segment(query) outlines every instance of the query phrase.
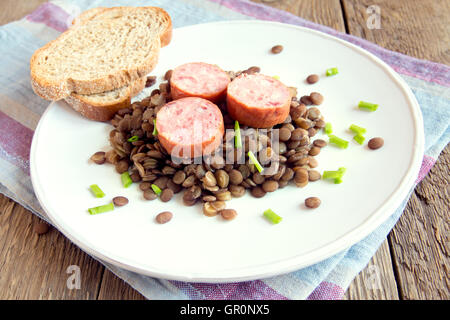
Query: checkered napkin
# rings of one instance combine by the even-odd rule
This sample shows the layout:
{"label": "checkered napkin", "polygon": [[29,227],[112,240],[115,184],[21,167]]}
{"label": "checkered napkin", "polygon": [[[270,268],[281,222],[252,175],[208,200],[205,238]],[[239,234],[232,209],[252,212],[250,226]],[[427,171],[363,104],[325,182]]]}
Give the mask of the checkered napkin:
{"label": "checkered napkin", "polygon": [[[422,166],[416,182],[420,182],[432,167],[439,154],[449,141],[450,99],[450,70],[448,66],[417,59],[386,50],[360,38],[338,32],[330,28],[307,21],[291,14],[262,5],[242,0],[176,0],[143,1],[65,0],[45,3],[23,19],[0,27],[0,192],[13,199],[39,216],[47,220],[33,192],[29,174],[29,159],[32,136],[40,117],[49,103],[34,94],[30,86],[29,73],[29,60],[34,51],[56,37],[67,28],[73,17],[86,9],[101,6],[143,6],[148,5],[163,7],[172,17],[174,28],[212,21],[254,19],[277,21],[301,26],[321,31],[348,41],[369,51],[383,60],[399,73],[412,89],[420,105],[424,120],[426,143]],[[407,202],[406,198],[401,206],[381,226],[360,242],[328,259],[306,268],[287,274],[266,279],[237,283],[218,284],[192,283],[156,279],[131,272],[102,262],[109,269],[149,299],[340,299],[355,276],[363,269],[399,218]]]}

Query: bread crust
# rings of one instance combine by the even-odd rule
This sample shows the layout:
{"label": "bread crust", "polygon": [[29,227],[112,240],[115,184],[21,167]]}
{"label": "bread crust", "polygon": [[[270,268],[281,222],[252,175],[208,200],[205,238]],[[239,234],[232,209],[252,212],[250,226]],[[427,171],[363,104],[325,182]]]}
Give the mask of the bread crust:
{"label": "bread crust", "polygon": [[92,101],[87,100],[83,95],[73,93],[69,96],[65,98],[65,101],[76,111],[80,113],[85,117],[92,120],[99,121],[108,121],[112,119],[117,111],[121,109],[129,107],[131,104],[131,99],[144,89],[146,81],[146,76],[140,79],[131,83],[128,87],[128,91],[126,95],[117,101],[113,103],[109,104],[98,104]]}

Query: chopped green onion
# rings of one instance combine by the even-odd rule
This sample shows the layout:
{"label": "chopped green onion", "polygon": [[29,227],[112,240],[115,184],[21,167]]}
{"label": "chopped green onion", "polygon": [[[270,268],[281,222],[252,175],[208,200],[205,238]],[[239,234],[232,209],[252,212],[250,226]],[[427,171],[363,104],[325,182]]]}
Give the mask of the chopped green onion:
{"label": "chopped green onion", "polygon": [[97,184],[94,184],[90,186],[91,191],[94,195],[95,197],[100,198],[104,197],[105,195],[105,194],[100,188]]}
{"label": "chopped green onion", "polygon": [[338,171],[324,171],[322,177],[324,179],[332,179],[341,178],[343,174],[342,172]]}
{"label": "chopped green onion", "polygon": [[238,148],[242,148],[242,142],[240,128],[239,123],[236,119],[235,122],[235,128],[234,126],[235,134],[235,147]]}
{"label": "chopped green onion", "polygon": [[158,132],[156,126],[156,119],[153,119],[154,128],[152,133],[154,136],[158,135]]}
{"label": "chopped green onion", "polygon": [[324,130],[325,134],[329,135],[333,132],[331,122],[330,124],[329,122],[325,124]]}
{"label": "chopped green onion", "polygon": [[364,128],[353,124],[348,128],[352,131],[357,135],[361,135],[365,134],[367,130]]}
{"label": "chopped green onion", "polygon": [[355,135],[353,139],[359,144],[362,145],[364,142],[365,141],[365,137],[361,135],[357,134],[358,135]]}
{"label": "chopped green onion", "polygon": [[324,171],[322,175],[322,178],[325,179],[333,179],[335,184],[339,184],[342,183],[342,178],[346,171],[346,169],[345,167],[341,167],[336,171]]}
{"label": "chopped green onion", "polygon": [[133,136],[127,140],[129,142],[133,142],[138,140],[140,138],[137,136]]}
{"label": "chopped green onion", "polygon": [[378,104],[376,104],[368,102],[360,101],[358,105],[359,108],[361,109],[365,109],[372,112],[377,110],[378,106]]}
{"label": "chopped green onion", "polygon": [[334,180],[334,184],[338,184],[342,183],[342,179],[340,176],[339,178],[335,178]]}
{"label": "chopped green onion", "polygon": [[155,194],[160,195],[162,191],[157,185],[153,184],[152,183],[151,187]]}
{"label": "chopped green onion", "polygon": [[334,135],[329,135],[329,143],[333,144],[339,147],[340,148],[345,149],[349,146],[348,145],[349,142],[338,137]]}
{"label": "chopped green onion", "polygon": [[326,76],[332,76],[338,74],[338,69],[335,67],[331,68],[330,68],[326,70]]}
{"label": "chopped green onion", "polygon": [[338,170],[338,171],[340,174],[340,176],[334,179],[334,183],[337,184],[343,183],[342,182],[342,178],[345,173],[347,169],[344,167],[340,167]]}
{"label": "chopped green onion", "polygon": [[364,143],[365,137],[362,135],[365,134],[367,130],[364,128],[353,124],[348,128],[356,134],[353,139],[359,144],[361,145]]}
{"label": "chopped green onion", "polygon": [[263,170],[263,168],[255,156],[252,151],[248,151],[248,156],[253,164],[254,164],[257,170],[261,173]]}
{"label": "chopped green onion", "polygon": [[280,79],[280,77],[276,75],[272,77],[275,79],[278,80]]}
{"label": "chopped green onion", "polygon": [[122,183],[125,188],[128,188],[132,183],[133,182],[128,172],[127,171],[123,173],[122,172],[121,177]]}
{"label": "chopped green onion", "polygon": [[274,224],[277,224],[282,221],[282,217],[278,216],[275,212],[270,209],[267,210],[263,212],[264,215],[268,220]]}
{"label": "chopped green onion", "polygon": [[97,214],[106,212],[114,210],[114,204],[112,203],[108,203],[110,204],[95,207],[87,209],[90,214],[91,215],[95,215]]}

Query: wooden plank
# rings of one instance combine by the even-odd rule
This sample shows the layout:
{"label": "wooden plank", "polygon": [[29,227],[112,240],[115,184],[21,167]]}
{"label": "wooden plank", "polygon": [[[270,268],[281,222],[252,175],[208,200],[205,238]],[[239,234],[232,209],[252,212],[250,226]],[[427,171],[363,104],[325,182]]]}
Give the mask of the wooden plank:
{"label": "wooden plank", "polygon": [[[41,220],[19,205],[0,194],[0,299],[96,299],[99,289],[99,284],[104,267],[75,246],[63,235],[55,229],[51,229],[48,233],[40,236],[33,231],[33,225]],[[76,288],[76,271],[79,270],[79,279],[80,289]]]}
{"label": "wooden plank", "polygon": [[[450,160],[449,147],[441,154],[436,165],[428,176],[417,188],[402,216],[389,237],[393,259],[395,265],[400,298],[405,299],[448,299],[450,295],[449,285],[448,222],[447,214],[449,210],[448,195],[448,185],[449,179],[448,168]],[[343,0],[343,5],[350,33],[365,38],[389,49],[420,58],[427,59],[442,63],[450,63],[449,49],[450,4],[448,1],[425,1],[421,0],[401,1],[377,0]],[[379,5],[381,17],[381,29],[368,29],[366,23],[368,16],[366,10],[371,5]]]}
{"label": "wooden plank", "polygon": [[374,256],[370,261],[366,267],[353,281],[346,292],[344,298],[346,300],[397,300],[399,299],[391,258],[389,245],[386,239],[380,247]]}
{"label": "wooden plank", "polygon": [[417,188],[406,209],[390,236],[398,277],[399,287],[402,298],[407,299],[437,299],[448,300],[450,296],[450,252],[449,248],[450,238],[450,232],[448,215],[450,206],[449,188],[450,162],[450,147],[448,146],[441,155],[431,172]]}
{"label": "wooden plank", "polygon": [[345,32],[345,26],[342,13],[340,2],[339,0],[289,0],[277,1],[251,0],[254,2],[261,3],[279,9],[284,10],[308,20],[331,27],[339,31]]}
{"label": "wooden plank", "polygon": [[101,288],[98,297],[99,300],[145,300],[145,297],[143,296],[129,285],[106,268],[105,269],[103,277],[101,284]]}
{"label": "wooden plank", "polygon": [[[366,268],[357,276],[347,289],[345,296],[346,299],[398,299],[398,295],[391,258],[386,241],[376,253],[374,258],[370,261]],[[340,1],[334,0],[315,1],[303,0],[274,1],[269,2],[262,0],[254,0],[252,1],[269,5],[275,8],[287,11],[299,16],[305,19],[331,27],[342,32],[346,32],[346,25]],[[368,277],[373,275],[373,270],[376,270],[378,276],[382,279],[381,283],[382,289],[377,290],[373,290],[366,285]]]}
{"label": "wooden plank", "polygon": [[[419,58],[447,64],[450,63],[449,45],[450,41],[450,1],[446,0],[411,0],[403,1],[381,0],[342,0],[349,33],[369,40],[385,48]],[[373,5],[378,6],[380,10],[380,29],[369,29],[367,23],[369,16],[366,9]]]}
{"label": "wooden plank", "polygon": [[45,0],[28,0],[24,1],[10,0],[1,0],[0,21],[0,25],[6,24],[6,23],[20,19],[34,10],[40,5],[45,2],[48,2]]}

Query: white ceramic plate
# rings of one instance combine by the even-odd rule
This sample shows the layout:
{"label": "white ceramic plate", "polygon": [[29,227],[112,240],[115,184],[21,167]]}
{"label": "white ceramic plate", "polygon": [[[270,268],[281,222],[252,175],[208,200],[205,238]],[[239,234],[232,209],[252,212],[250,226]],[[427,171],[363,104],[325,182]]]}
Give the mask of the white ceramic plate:
{"label": "white ceramic plate", "polygon": [[[398,75],[384,63],[369,53],[346,42],[313,30],[271,22],[240,21],[197,25],[174,30],[172,44],[162,49],[158,65],[152,74],[162,77],[167,70],[186,62],[201,61],[219,65],[226,70],[241,70],[254,65],[260,66],[264,74],[279,76],[285,84],[298,87],[300,96],[316,90],[326,97],[320,108],[326,119],[332,123],[336,135],[351,141],[347,150],[328,146],[318,157],[320,172],[344,166],[348,169],[342,184],[338,185],[324,181],[312,182],[305,188],[288,187],[257,200],[249,195],[228,202],[228,207],[238,210],[238,217],[229,223],[218,217],[208,218],[202,214],[200,205],[184,207],[180,195],[168,203],[144,200],[136,183],[126,190],[121,185],[120,177],[111,165],[96,165],[88,162],[89,157],[98,150],[109,150],[108,135],[111,125],[86,120],[63,102],[52,103],[42,117],[34,136],[31,154],[31,175],[37,197],[53,223],[71,240],[88,253],[115,265],[143,274],[161,278],[202,282],[220,282],[252,280],[289,272],[318,262],[349,247],[367,235],[383,222],[401,203],[417,177],[422,158],[424,137],[420,109],[411,91]],[[352,123],[368,128],[367,138],[379,136],[385,139],[384,147],[374,152],[355,143],[347,129]],[[131,201],[128,205],[110,212],[93,216],[87,214],[87,208],[104,204],[117,195],[124,195]],[[270,207],[284,219],[281,223],[272,226],[261,214]],[[159,225],[154,222],[155,214],[166,210],[173,211],[174,217],[170,223]],[[304,208],[304,198],[317,195],[323,202],[318,209],[312,210]],[[379,103],[378,112],[368,112],[357,110],[359,100]],[[107,193],[104,199],[94,198],[87,188],[95,182]],[[312,86],[305,83],[306,76],[313,73],[321,74],[320,82]],[[282,54],[274,55],[268,51],[276,43],[285,46]],[[338,67],[339,75],[325,78],[324,71],[330,67]]]}

